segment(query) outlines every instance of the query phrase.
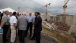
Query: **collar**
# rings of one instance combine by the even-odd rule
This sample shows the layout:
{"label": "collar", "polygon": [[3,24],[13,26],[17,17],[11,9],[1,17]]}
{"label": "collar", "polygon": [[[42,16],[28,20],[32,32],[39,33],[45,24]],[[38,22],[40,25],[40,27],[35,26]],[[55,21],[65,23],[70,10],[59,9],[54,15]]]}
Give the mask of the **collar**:
{"label": "collar", "polygon": [[4,16],[7,16],[5,13]]}
{"label": "collar", "polygon": [[39,17],[40,17],[40,15],[36,16]]}

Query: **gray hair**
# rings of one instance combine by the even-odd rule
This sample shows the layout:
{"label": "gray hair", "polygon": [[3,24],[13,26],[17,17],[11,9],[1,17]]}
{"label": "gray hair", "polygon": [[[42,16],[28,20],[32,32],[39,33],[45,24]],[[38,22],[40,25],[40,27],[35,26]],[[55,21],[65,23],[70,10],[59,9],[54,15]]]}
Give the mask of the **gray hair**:
{"label": "gray hair", "polygon": [[9,11],[7,10],[5,11],[3,12],[5,13]]}
{"label": "gray hair", "polygon": [[26,12],[21,13],[24,15],[26,15]]}

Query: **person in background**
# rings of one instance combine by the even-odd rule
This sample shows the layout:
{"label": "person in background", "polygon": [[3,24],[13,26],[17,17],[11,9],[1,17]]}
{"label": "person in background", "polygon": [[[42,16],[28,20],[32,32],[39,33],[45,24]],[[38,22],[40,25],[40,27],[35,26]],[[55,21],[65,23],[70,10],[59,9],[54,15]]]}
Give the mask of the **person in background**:
{"label": "person in background", "polygon": [[0,25],[1,23],[1,11],[0,13]]}
{"label": "person in background", "polygon": [[26,16],[25,15],[24,13],[23,15],[19,16],[18,20],[18,24],[19,34],[19,39],[20,43],[25,43],[24,38],[25,40],[25,34],[27,27],[27,25],[28,21]]}
{"label": "person in background", "polygon": [[[16,30],[16,38],[17,40],[17,36],[19,36],[18,24],[17,23]],[[19,12],[18,13],[17,11],[15,16],[18,21],[18,19],[19,15],[20,17]],[[14,41],[16,42],[16,40]]]}
{"label": "person in background", "polygon": [[4,11],[3,15],[2,20],[1,26],[3,30],[3,43],[6,43],[7,39],[6,37],[8,30],[9,26],[8,15],[8,11]]}
{"label": "person in background", "polygon": [[26,17],[26,12],[21,13]]}
{"label": "person in background", "polygon": [[[27,36],[27,34],[29,29],[30,29],[30,33],[29,38],[30,39],[32,35],[32,26],[34,22],[34,16],[33,18],[32,13],[29,13],[29,16],[27,16],[28,22],[26,33]],[[25,35],[25,37],[26,37],[26,36]]]}
{"label": "person in background", "polygon": [[7,34],[7,38],[8,40],[6,41],[9,41],[11,34],[10,23],[10,17],[12,16],[12,12],[9,12],[8,15],[9,24],[9,28]]}
{"label": "person in background", "polygon": [[[4,11],[3,10],[3,14],[1,11],[0,14],[0,20],[3,20],[2,19]],[[1,25],[1,21],[0,22]]]}
{"label": "person in background", "polygon": [[34,40],[36,37],[36,43],[40,43],[41,34],[42,28],[42,18],[40,17],[40,13],[39,12],[35,12],[35,17],[36,15],[35,20],[34,29],[34,33],[31,39],[32,40]]}
{"label": "person in background", "polygon": [[[17,27],[15,28],[17,28],[16,33],[17,36],[15,37],[19,36],[18,24],[17,23]],[[17,21],[19,16],[20,16],[19,12],[16,12],[16,15]]]}
{"label": "person in background", "polygon": [[9,12],[8,15],[8,20],[10,20],[10,14],[13,12]]}
{"label": "person in background", "polygon": [[16,17],[18,20],[19,15],[20,16],[19,12],[16,12]]}
{"label": "person in background", "polygon": [[2,21],[3,14],[2,12],[1,15],[1,19]]}
{"label": "person in background", "polygon": [[13,12],[13,14],[10,18],[10,22],[11,34],[11,43],[14,43],[16,38],[16,28],[17,30],[16,26],[17,28],[17,23],[16,12]]}

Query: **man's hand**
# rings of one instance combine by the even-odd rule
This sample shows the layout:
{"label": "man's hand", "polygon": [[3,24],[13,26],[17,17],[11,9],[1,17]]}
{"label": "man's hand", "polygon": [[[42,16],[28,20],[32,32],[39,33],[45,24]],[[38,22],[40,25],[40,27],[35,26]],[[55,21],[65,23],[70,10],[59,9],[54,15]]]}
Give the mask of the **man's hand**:
{"label": "man's hand", "polygon": [[17,26],[15,22],[14,25],[15,30]]}
{"label": "man's hand", "polygon": [[32,28],[34,25],[34,23],[32,23]]}
{"label": "man's hand", "polygon": [[0,27],[3,27],[6,22],[2,22]]}

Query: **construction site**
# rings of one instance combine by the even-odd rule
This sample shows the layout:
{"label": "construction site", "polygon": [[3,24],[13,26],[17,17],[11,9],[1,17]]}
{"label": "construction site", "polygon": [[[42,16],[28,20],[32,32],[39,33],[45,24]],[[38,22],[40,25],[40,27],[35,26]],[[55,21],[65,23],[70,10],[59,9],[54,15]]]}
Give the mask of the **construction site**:
{"label": "construction site", "polygon": [[75,21],[76,18],[75,17],[76,15],[71,15],[67,14],[66,9],[68,7],[67,4],[69,1],[70,0],[65,0],[63,7],[63,14],[55,15],[51,16],[53,15],[48,15],[47,12],[47,8],[51,3],[48,4],[42,7],[46,7],[46,14],[45,19],[42,17],[44,21],[43,21],[42,25],[43,23],[43,31],[47,32],[45,33],[52,37],[54,37],[57,42],[58,40],[58,43],[75,43],[74,40],[75,42],[76,32],[76,24],[75,26],[76,20]]}
{"label": "construction site", "polygon": [[[41,31],[42,36],[41,43],[76,43],[76,14],[72,15],[67,14],[67,12],[66,11],[68,6],[67,5],[70,0],[65,0],[64,3],[63,7],[62,5],[63,9],[63,14],[54,15],[52,14],[48,14],[48,7],[53,3],[49,3],[43,6],[41,9],[44,8],[46,9],[45,14],[41,14],[42,22],[42,33]],[[2,42],[2,28],[0,31],[1,34],[0,35],[0,43]],[[26,43],[34,43],[34,41],[32,41],[27,38],[26,37],[27,41]],[[18,43],[18,37],[17,39],[17,43]],[[20,8],[17,9],[20,10]],[[33,14],[33,16],[34,16],[34,15]]]}

